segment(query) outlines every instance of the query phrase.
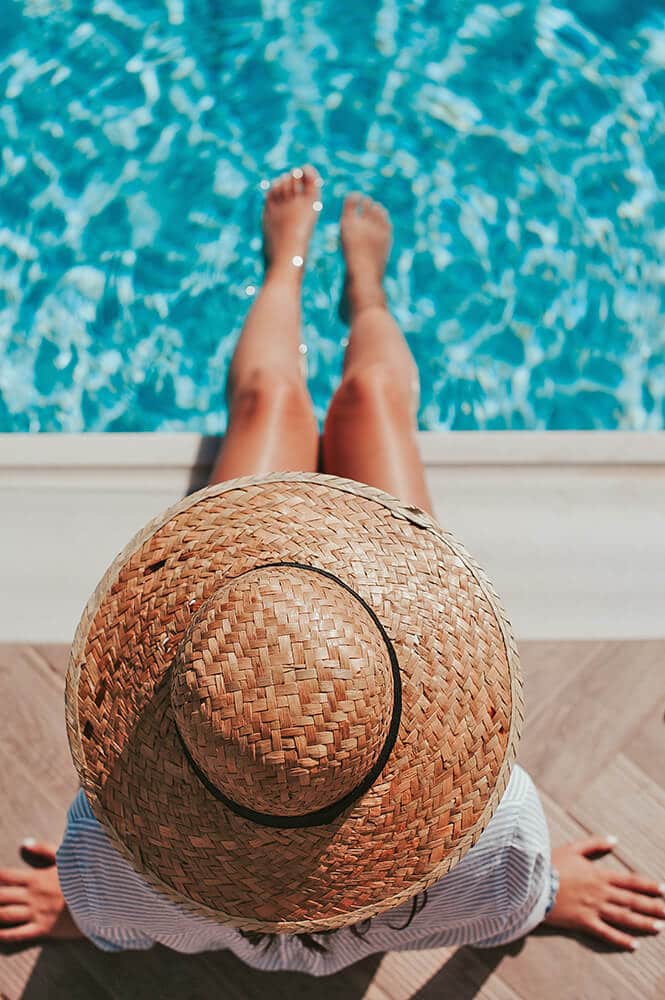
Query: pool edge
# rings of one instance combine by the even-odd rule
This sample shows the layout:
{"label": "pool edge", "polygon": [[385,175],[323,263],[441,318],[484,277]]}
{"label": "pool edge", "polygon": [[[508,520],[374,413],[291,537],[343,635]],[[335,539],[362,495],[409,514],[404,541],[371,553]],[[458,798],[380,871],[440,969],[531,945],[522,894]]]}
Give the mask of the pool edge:
{"label": "pool edge", "polygon": [[[458,535],[487,571],[503,600],[520,639],[647,639],[665,636],[665,432],[419,432],[418,441],[439,520]],[[5,539],[0,581],[5,598],[0,607],[0,641],[69,641],[84,603],[110,561],[136,529],[187,491],[202,485],[219,440],[194,434],[135,434],[37,435],[0,435],[0,507]]]}

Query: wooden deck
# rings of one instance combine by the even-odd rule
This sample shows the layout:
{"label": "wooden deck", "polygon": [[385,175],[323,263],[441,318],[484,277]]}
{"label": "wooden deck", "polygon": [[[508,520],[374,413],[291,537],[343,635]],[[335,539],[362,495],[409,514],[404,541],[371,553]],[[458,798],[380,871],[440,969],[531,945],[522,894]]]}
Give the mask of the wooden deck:
{"label": "wooden deck", "polygon": [[[147,953],[103,954],[86,942],[0,952],[0,997],[4,1000],[143,1000],[179,1000],[291,998],[394,1000],[448,998],[452,1000],[623,1000],[665,997],[665,934],[643,937],[640,950],[631,954],[615,952],[600,942],[539,930],[524,941],[495,950],[452,949],[374,956],[336,976],[318,980],[302,975],[256,973],[226,952],[185,957],[158,947]],[[532,642],[521,645],[527,684],[527,726],[518,758],[539,784],[555,843],[590,832],[618,835],[617,859],[598,861],[640,870],[659,879],[665,878],[665,641],[639,642]],[[1,645],[0,650],[0,740],[2,748],[0,835],[0,864],[16,864],[16,845],[26,835],[57,841],[62,832],[65,810],[76,784],[66,744],[62,702],[67,650],[64,646]]]}

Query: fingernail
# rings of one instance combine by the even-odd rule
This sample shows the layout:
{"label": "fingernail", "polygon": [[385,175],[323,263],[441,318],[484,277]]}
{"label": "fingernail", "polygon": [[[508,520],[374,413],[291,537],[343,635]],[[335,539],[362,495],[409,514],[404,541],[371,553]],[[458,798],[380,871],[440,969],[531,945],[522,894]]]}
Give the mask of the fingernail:
{"label": "fingernail", "polygon": [[656,932],[660,932],[665,926],[665,921],[657,919],[653,921],[652,926]]}
{"label": "fingernail", "polygon": [[606,841],[610,844],[614,845],[618,843],[618,837],[614,835],[606,835]]}
{"label": "fingernail", "polygon": [[37,842],[35,838],[29,837],[22,840],[21,845],[22,846],[30,848],[35,846]]}
{"label": "fingernail", "polygon": [[640,942],[637,940],[633,939],[630,943],[630,947],[632,950],[636,950],[640,947]]}
{"label": "fingernail", "polygon": [[665,882],[660,884],[658,888],[661,895],[665,896]]}

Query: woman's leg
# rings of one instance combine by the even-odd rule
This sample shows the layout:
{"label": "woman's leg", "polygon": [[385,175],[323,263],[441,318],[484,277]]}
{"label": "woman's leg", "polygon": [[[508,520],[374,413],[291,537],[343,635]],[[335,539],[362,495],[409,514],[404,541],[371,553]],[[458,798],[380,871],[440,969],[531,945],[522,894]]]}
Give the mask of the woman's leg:
{"label": "woman's leg", "polygon": [[382,280],[391,240],[391,227],[385,208],[373,201],[356,194],[347,198],[342,215],[341,236],[347,271],[345,293],[351,324],[349,343],[345,355],[342,381],[330,404],[323,432],[323,463],[325,472],[376,486],[411,504],[434,513],[417,447],[418,372],[414,359],[400,330],[387,310]]}
{"label": "woman's leg", "polygon": [[266,199],[263,220],[264,243],[267,266],[264,283],[247,317],[231,362],[226,389],[229,417],[228,427],[210,479],[214,483],[238,476],[263,474],[274,471],[316,470],[319,444],[318,426],[302,370],[300,347],[300,298],[303,267],[311,232],[320,208],[318,175],[311,166],[282,176],[271,188]]}

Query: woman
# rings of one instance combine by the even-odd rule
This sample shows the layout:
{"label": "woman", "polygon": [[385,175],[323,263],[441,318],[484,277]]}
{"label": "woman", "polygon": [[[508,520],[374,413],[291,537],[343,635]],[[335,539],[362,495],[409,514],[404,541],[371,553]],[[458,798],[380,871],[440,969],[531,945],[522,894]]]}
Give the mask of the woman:
{"label": "woman", "polygon": [[[208,878],[210,897],[185,889],[172,869],[167,893],[144,856],[150,849],[140,804],[118,806],[118,824],[131,812],[135,847],[128,853],[96,819],[105,812],[96,799],[94,812],[82,791],[71,807],[66,835],[57,857],[54,848],[26,840],[23,855],[34,867],[0,870],[0,942],[26,942],[38,938],[87,936],[103,949],[148,948],[156,941],[185,952],[228,947],[250,964],[265,969],[297,969],[319,975],[334,972],[372,952],[459,944],[496,945],[520,937],[541,923],[586,932],[627,950],[639,946],[632,932],[657,932],[664,916],[663,887],[644,877],[595,867],[589,855],[612,850],[615,837],[592,837],[551,850],[542,809],[531,779],[517,766],[511,768],[504,740],[500,770],[493,771],[494,797],[481,822],[474,816],[458,863],[436,861],[444,876],[432,882],[433,860],[425,877],[390,897],[396,905],[357,905],[344,899],[344,887],[322,877],[321,894],[331,893],[331,917],[310,922],[299,898],[298,920],[276,919],[282,899],[254,899],[251,919],[228,917],[237,900],[226,901],[215,921],[211,901],[220,875]],[[384,207],[356,193],[346,199],[341,220],[341,239],[346,266],[345,303],[351,326],[342,379],[329,407],[321,442],[300,361],[300,289],[310,236],[321,207],[319,177],[309,165],[278,178],[267,194],[263,222],[267,266],[264,284],[249,313],[231,363],[228,380],[229,427],[210,482],[217,485],[238,477],[319,470],[348,482],[365,483],[401,500],[400,523],[412,517],[417,528],[433,529],[431,520],[418,512],[434,513],[416,443],[418,372],[406,342],[387,309],[382,284],[392,233]],[[222,793],[198,755],[202,747],[188,744],[187,692],[171,691],[193,797],[207,790],[249,823],[246,853],[259,857],[266,842],[252,836],[253,822],[279,826],[270,815],[274,783],[264,786],[268,804],[262,813],[251,796],[243,806],[247,774],[233,794]],[[67,712],[74,755],[80,771],[90,767],[107,681],[98,686],[87,724],[83,700]],[[355,784],[334,810],[290,807],[302,787],[302,779],[280,797],[281,812],[313,818],[315,830],[330,822],[341,842],[344,828],[333,825],[371,784]],[[356,593],[351,614],[366,615],[364,629],[379,629],[394,663],[394,646],[373,610]],[[87,636],[82,666],[72,667],[68,694],[78,692],[94,646]],[[168,561],[160,552],[140,570],[144,593]],[[304,885],[311,874],[295,858],[282,887],[288,896],[289,872]],[[417,812],[410,811],[412,843],[420,844],[424,836]],[[367,512],[375,501],[389,507],[391,499],[368,490]],[[207,620],[196,618],[198,632],[189,633],[189,654]],[[193,657],[182,671],[182,686],[195,674]],[[302,849],[312,865],[325,848],[317,840],[315,853]],[[331,600],[346,608],[350,598],[335,589]],[[367,876],[376,881],[379,868],[391,872],[389,857]],[[204,851],[207,833],[188,839]],[[100,757],[96,767],[111,781],[107,762]],[[173,791],[169,784],[162,800],[167,813]],[[362,857],[348,880],[361,880]],[[278,566],[310,570],[291,559]],[[198,908],[186,905],[188,893],[199,900]],[[302,589],[290,609],[302,607]],[[163,837],[174,831],[164,818]],[[309,904],[313,914],[320,902],[311,896]],[[142,754],[161,753],[152,743]],[[331,584],[321,578],[317,595]],[[285,491],[285,504],[299,496]],[[320,763],[307,758],[314,774]],[[296,588],[306,586],[296,571]],[[386,653],[379,638],[377,658]],[[164,764],[156,780],[170,773]],[[88,737],[87,762],[81,747]],[[409,868],[406,856],[396,868]],[[253,896],[262,896],[260,879]],[[265,869],[266,888],[273,873]]]}

